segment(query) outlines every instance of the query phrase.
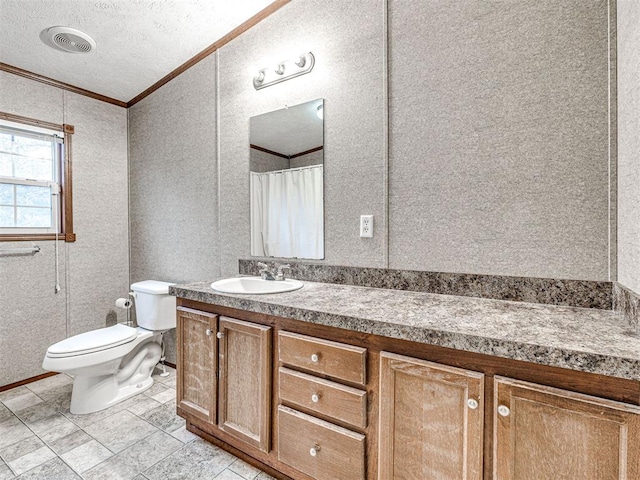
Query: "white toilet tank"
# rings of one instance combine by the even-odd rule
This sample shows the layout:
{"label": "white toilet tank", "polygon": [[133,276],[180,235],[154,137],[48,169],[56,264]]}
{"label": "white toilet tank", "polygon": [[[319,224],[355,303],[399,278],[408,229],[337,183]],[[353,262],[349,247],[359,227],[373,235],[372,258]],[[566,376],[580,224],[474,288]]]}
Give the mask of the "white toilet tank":
{"label": "white toilet tank", "polygon": [[145,329],[155,331],[168,330],[176,327],[176,297],[168,295],[169,286],[176,284],[152,280],[148,280],[135,283],[131,285],[131,289],[135,294],[135,305],[137,325]]}

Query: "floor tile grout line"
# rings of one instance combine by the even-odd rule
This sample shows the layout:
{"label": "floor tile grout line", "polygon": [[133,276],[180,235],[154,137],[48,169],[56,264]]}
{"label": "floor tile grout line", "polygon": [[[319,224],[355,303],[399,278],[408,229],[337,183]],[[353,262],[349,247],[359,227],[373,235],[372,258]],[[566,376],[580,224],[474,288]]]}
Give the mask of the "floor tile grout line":
{"label": "floor tile grout line", "polygon": [[[95,465],[86,471],[89,471],[108,461],[121,453],[146,439],[152,435],[160,431],[167,434],[171,436],[171,434],[153,425],[156,429],[156,431],[151,433],[143,438],[138,440],[129,446],[119,452],[115,453],[110,457]],[[175,440],[182,444],[180,448],[175,450],[175,451],[159,460],[155,463],[158,463],[163,460],[172,455],[176,452],[187,446],[191,442],[187,443],[183,443],[178,439]],[[99,441],[96,439],[87,432],[86,432],[93,440]],[[109,448],[105,446],[105,448]],[[156,464],[154,463],[152,466]],[[149,423],[151,422],[146,422]],[[171,437],[174,438],[176,437]]]}
{"label": "floor tile grout line", "polygon": [[144,473],[165,460],[170,457],[174,455],[178,452],[188,447],[190,443],[186,443],[188,444],[182,444],[180,448],[177,449],[172,452],[148,467],[144,470],[138,473],[140,474],[144,477],[148,479],[150,477],[147,477]]}
{"label": "floor tile grout line", "polygon": [[[18,412],[42,403],[46,403],[46,401],[32,391],[28,391],[30,393],[37,396],[41,401],[24,408],[18,411]],[[6,408],[11,412],[15,414],[18,413],[15,411],[10,407],[4,403],[6,401],[0,401],[3,405]],[[20,398],[18,397],[20,396],[16,397],[14,398]]]}
{"label": "floor tile grout line", "polygon": [[[28,424],[21,419],[14,411],[9,410],[13,416],[17,418],[17,420],[31,432],[33,437],[34,436],[44,443],[48,448],[48,446],[38,435],[38,434],[31,429]],[[11,444],[7,445],[2,448],[3,450],[7,448],[15,445],[32,437],[30,435],[29,437],[21,439]],[[18,476],[10,465],[2,457],[2,459],[8,467],[14,474],[15,478]]]}
{"label": "floor tile grout line", "polygon": [[[74,430],[68,435],[79,431],[83,432],[90,440],[73,448],[78,448],[93,440],[112,454],[108,457],[84,472],[88,472],[124,452],[128,449],[141,442],[158,432],[168,435],[178,443],[177,448],[136,474],[145,479],[151,480],[145,473],[170,457],[177,454],[181,451],[189,448],[198,439],[194,438],[184,441],[173,435],[177,431],[185,427],[182,425],[170,431],[158,426],[142,416],[153,410],[158,409],[170,403],[172,399],[162,402],[146,395],[144,396],[158,403],[158,405],[146,411],[139,414],[133,412],[128,409],[133,407],[135,403],[112,413],[103,418],[98,419],[87,425],[82,426],[82,422],[76,423],[70,416],[64,415],[71,413],[66,409],[62,409],[58,407],[54,414],[43,418],[48,418],[57,415],[61,415],[74,426]],[[153,427],[154,431],[118,452],[116,453],[105,445],[92,435],[84,430],[97,422],[102,421],[112,416],[125,411],[137,418]],[[37,438],[43,445],[51,451],[54,457],[18,475],[7,465],[10,471],[14,474],[16,479],[39,467],[57,459],[79,478],[87,478],[83,474],[76,470],[57,453],[48,442],[43,439],[40,435],[45,435],[57,427],[57,426],[52,427],[38,433],[29,426],[18,414],[9,408],[9,420],[13,417],[30,432],[29,438]],[[242,460],[236,457],[233,461],[216,475],[217,479],[227,471],[244,479],[246,478],[230,468],[235,464]],[[175,391],[175,387],[164,384],[156,380],[160,384],[164,387],[162,391],[170,389]],[[27,439],[23,439],[2,448],[6,448]],[[40,395],[35,394],[41,399],[44,403],[49,402]],[[259,472],[254,479],[260,476]]]}

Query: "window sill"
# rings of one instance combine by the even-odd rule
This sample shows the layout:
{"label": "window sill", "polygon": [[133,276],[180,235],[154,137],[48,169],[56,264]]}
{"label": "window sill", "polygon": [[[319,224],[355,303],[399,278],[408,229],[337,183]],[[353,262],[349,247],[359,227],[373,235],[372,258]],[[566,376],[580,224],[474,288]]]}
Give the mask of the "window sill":
{"label": "window sill", "polygon": [[[55,240],[56,238],[55,234],[31,234],[27,235],[15,234],[8,234],[4,235],[0,234],[0,242],[19,241],[36,241]],[[69,233],[65,234],[59,234],[58,236],[59,240],[71,243],[76,241],[76,237],[75,233]]]}

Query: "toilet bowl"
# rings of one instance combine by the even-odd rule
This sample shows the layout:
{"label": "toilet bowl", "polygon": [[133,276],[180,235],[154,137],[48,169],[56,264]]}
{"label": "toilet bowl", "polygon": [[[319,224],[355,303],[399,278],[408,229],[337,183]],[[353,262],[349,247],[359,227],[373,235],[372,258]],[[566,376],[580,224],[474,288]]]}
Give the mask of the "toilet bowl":
{"label": "toilet bowl", "polygon": [[150,280],[132,284],[131,287],[135,305],[138,327],[134,328],[121,324],[84,333],[68,338],[49,347],[43,361],[43,369],[51,371],[66,373],[74,376],[70,410],[71,414],[86,414],[102,410],[144,391],[153,385],[152,373],[162,354],[161,342],[163,333],[176,326],[176,304],[175,297],[168,295],[168,289],[171,283]]}

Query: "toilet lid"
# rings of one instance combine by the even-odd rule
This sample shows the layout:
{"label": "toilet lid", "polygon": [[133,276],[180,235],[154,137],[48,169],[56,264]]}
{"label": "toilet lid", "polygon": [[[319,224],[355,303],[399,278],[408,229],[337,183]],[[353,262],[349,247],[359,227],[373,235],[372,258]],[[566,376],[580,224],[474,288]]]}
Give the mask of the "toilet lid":
{"label": "toilet lid", "polygon": [[127,343],[135,339],[137,335],[137,329],[120,324],[117,324],[110,327],[99,329],[84,333],[68,338],[49,347],[47,355],[51,357],[59,357],[72,356],[95,352]]}

